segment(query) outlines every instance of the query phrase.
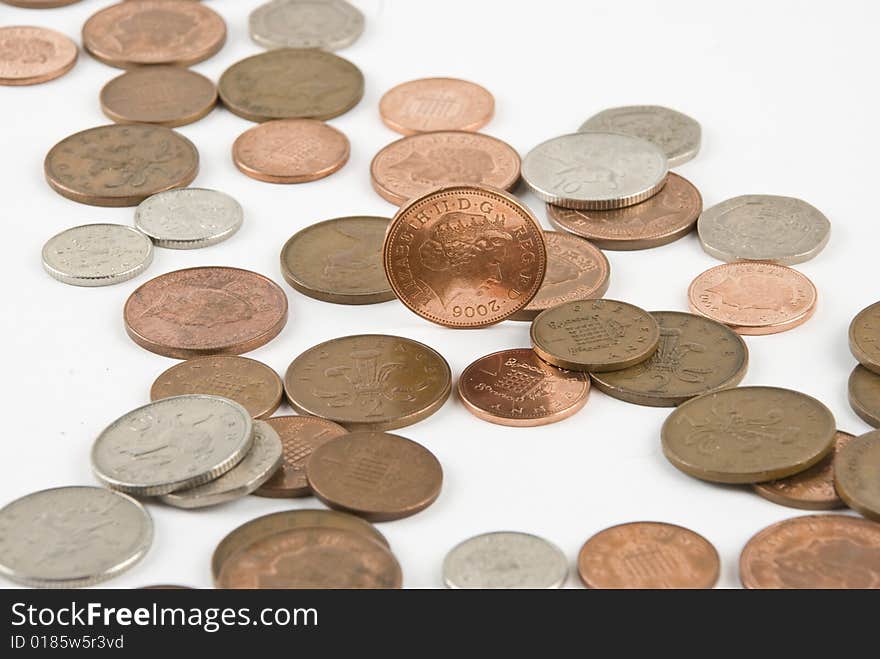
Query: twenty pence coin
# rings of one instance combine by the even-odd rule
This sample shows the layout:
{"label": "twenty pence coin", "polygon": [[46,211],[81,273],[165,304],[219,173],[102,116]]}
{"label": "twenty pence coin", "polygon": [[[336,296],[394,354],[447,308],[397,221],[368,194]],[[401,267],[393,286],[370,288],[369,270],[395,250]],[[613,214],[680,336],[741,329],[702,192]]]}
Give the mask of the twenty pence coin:
{"label": "twenty pence coin", "polygon": [[461,131],[476,131],[489,122],[494,113],[494,96],[481,86],[465,80],[450,78],[424,78],[399,84],[384,94],[380,101],[380,114],[384,122],[389,128],[405,135],[424,132],[456,130]]}
{"label": "twenty pence coin", "polygon": [[855,438],[848,442],[834,458],[834,482],[838,493],[848,507],[875,521],[880,521],[880,431],[875,430]]}
{"label": "twenty pence coin", "polygon": [[78,49],[75,43],[65,35],[47,28],[28,26],[5,26],[0,28],[0,85],[19,86],[44,83],[64,75],[75,65],[78,55]]}
{"label": "twenty pence coin", "polygon": [[852,372],[848,381],[848,399],[853,410],[860,418],[873,427],[880,427],[880,376],[859,364]]}
{"label": "twenty pence coin", "polygon": [[531,534],[516,532],[493,532],[479,535],[468,539],[455,546],[447,555],[443,564],[443,579],[448,589],[552,589],[562,587],[568,576],[568,561],[561,550],[547,540]]}
{"label": "twenty pence coin", "polygon": [[852,354],[865,368],[880,375],[880,302],[877,302],[860,311],[853,319],[849,327],[849,343]]}

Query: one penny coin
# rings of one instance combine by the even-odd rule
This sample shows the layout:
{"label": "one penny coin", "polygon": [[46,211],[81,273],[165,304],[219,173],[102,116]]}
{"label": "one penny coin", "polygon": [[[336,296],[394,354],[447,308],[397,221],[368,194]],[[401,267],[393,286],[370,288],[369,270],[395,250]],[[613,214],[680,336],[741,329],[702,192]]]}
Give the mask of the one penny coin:
{"label": "one penny coin", "polygon": [[866,520],[844,515],[808,515],[778,522],[764,529],[749,540],[740,557],[740,576],[743,587],[752,589],[879,589],[880,582],[880,524]]}
{"label": "one penny coin", "polygon": [[288,307],[286,296],[281,288],[271,280],[254,272],[230,267],[208,266],[173,271],[150,280],[134,291],[125,303],[124,316],[126,332],[137,344],[155,353],[180,359],[219,354],[240,354],[260,347],[279,334],[286,323]]}
{"label": "one penny coin", "polygon": [[99,206],[135,206],[151,195],[174,188],[186,186],[195,179],[199,168],[199,154],[194,145],[185,137],[165,127],[144,125],[117,125],[113,124],[89,129],[72,135],[62,140],[49,151],[44,162],[45,177],[50,186],[62,196],[81,203]]}
{"label": "one penny coin", "polygon": [[461,131],[443,131],[408,136],[391,143],[378,152],[371,162],[371,178],[374,189],[387,201],[399,205],[438,187],[456,184],[486,185],[510,191],[520,177],[520,156],[508,143],[487,135]]}
{"label": "one penny coin", "polygon": [[739,261],[714,267],[697,276],[690,285],[688,292],[689,306],[692,311],[726,324],[739,334],[752,335],[773,334],[791,329],[802,324],[811,317],[816,307],[817,293],[815,286],[806,276],[788,267],[769,263]]}
{"label": "one penny coin", "polygon": [[289,119],[271,121],[252,128],[240,135],[233,144],[232,155],[237,168],[251,178],[272,183],[303,183],[323,178],[337,171],[348,161],[350,150],[349,140],[342,132],[320,121],[309,119]]}
{"label": "one penny coin", "polygon": [[865,368],[880,375],[880,302],[877,302],[860,311],[851,322],[849,329],[849,343],[852,354]]}
{"label": "one penny coin", "polygon": [[726,483],[758,483],[786,477],[801,472],[818,463],[833,450],[836,428],[834,417],[828,408],[816,399],[799,392],[775,387],[750,386],[723,390],[687,401],[672,412],[663,425],[661,435],[663,452],[673,465],[689,475],[708,481]]}
{"label": "one penny coin", "polygon": [[854,438],[845,445],[834,458],[834,482],[838,493],[848,507],[875,521],[880,521],[880,431],[875,430]]}
{"label": "one penny coin", "polygon": [[716,584],[720,573],[720,560],[716,548],[701,535],[677,525],[657,522],[635,522],[614,526],[597,533],[584,544],[579,554],[577,563],[579,576],[586,587],[605,589],[710,589]]}
{"label": "one penny coin", "polygon": [[860,365],[851,372],[848,383],[848,399],[853,410],[860,418],[873,427],[880,427],[880,376]]}
{"label": "one penny coin", "polygon": [[452,130],[475,131],[487,124],[494,114],[494,96],[483,87],[468,81],[451,78],[426,78],[403,83],[386,92],[380,101],[380,114],[384,122],[389,128],[405,135],[423,132]]}
{"label": "one penny coin", "polygon": [[500,351],[480,358],[468,366],[462,373],[458,382],[458,393],[466,408],[477,417],[490,422],[508,426],[527,427],[544,425],[565,419],[578,411],[586,404],[590,388],[589,377],[583,373],[563,370],[541,360],[533,350],[526,348]]}
{"label": "one penny coin", "polygon": [[27,26],[0,27],[0,85],[19,86],[43,83],[61,76],[70,70],[77,61],[78,49],[75,43],[65,35],[47,28]]}
{"label": "one penny coin", "polygon": [[511,195],[495,189],[464,185],[441,188],[413,200],[400,209],[390,225],[383,249],[383,263],[390,283],[398,297],[411,311],[437,324],[455,328],[480,328],[499,322],[525,307],[538,292],[546,270],[546,252],[540,227],[532,212]]}
{"label": "one penny coin", "polygon": [[315,449],[305,465],[308,483],[317,498],[329,507],[358,515],[370,521],[388,521],[410,516],[430,506],[439,497],[443,477],[441,465],[435,456],[423,446],[406,438],[381,432],[357,432],[341,436]]}

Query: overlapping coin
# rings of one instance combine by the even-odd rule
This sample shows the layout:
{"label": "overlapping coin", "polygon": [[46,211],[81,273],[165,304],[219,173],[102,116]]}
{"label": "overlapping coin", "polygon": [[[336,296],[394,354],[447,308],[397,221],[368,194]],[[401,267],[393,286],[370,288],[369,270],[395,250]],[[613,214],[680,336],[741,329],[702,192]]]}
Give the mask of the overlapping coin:
{"label": "overlapping coin", "polygon": [[58,78],[68,72],[77,63],[78,49],[75,43],[65,35],[47,28],[30,26],[2,26],[0,30],[0,52],[4,53],[0,61],[0,85],[17,86],[39,84]]}

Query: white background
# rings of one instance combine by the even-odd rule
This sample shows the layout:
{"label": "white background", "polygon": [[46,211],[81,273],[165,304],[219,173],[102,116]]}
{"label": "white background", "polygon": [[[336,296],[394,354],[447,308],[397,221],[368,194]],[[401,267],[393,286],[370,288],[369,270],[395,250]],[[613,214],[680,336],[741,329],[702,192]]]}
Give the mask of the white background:
{"label": "white background", "polygon": [[[282,282],[278,252],[291,233],[320,220],[351,214],[392,215],[395,209],[370,189],[369,160],[383,145],[399,137],[380,122],[377,102],[396,83],[424,76],[459,76],[485,85],[496,97],[496,116],[484,130],[510,143],[522,154],[546,138],[573,131],[590,115],[609,106],[660,103],[694,116],[704,127],[700,156],[676,170],[699,186],[707,206],[738,194],[767,193],[802,197],[831,219],[833,236],[822,254],[799,267],[817,285],[821,299],[815,317],[799,329],[772,336],[746,338],[752,360],[744,383],[791,387],[817,397],[833,410],[840,428],[859,435],[869,429],[847,406],[846,381],[854,362],[848,351],[846,327],[856,311],[876,300],[878,221],[875,202],[880,146],[877,130],[877,4],[869,2],[639,2],[543,0],[531,3],[391,0],[354,2],[366,15],[366,32],[355,45],[339,53],[361,67],[366,79],[366,95],[356,108],[331,122],[351,139],[351,160],[341,171],[319,182],[284,187],[250,180],[233,168],[229,148],[237,135],[254,125],[221,109],[180,131],[198,145],[202,169],[194,185],[225,190],[243,203],[246,224],[230,241],[200,251],[157,250],[152,268],[133,281],[94,290],[54,282],[40,267],[40,249],[47,238],[68,227],[89,222],[132,222],[133,209],[106,209],[77,204],[54,193],[42,179],[42,161],[50,146],[71,133],[108,122],[99,109],[100,86],[121,72],[82,54],[76,67],[62,79],[30,88],[0,87],[0,224],[2,228],[2,432],[0,436],[0,505],[38,489],[73,484],[93,484],[88,455],[94,437],[117,416],[147,401],[151,382],[175,361],[144,351],[127,338],[122,324],[122,303],[138,285],[158,274],[189,266],[224,265],[253,269],[280,282],[290,297],[290,322],[278,338],[249,355],[283,372],[295,355],[317,343],[343,334],[376,332],[403,335],[432,345],[448,359],[456,376],[475,358],[500,348],[528,346],[528,323],[508,322],[480,331],[453,331],[427,323],[396,302],[361,307],[334,305],[304,297]],[[721,587],[737,586],[739,551],[752,534],[772,522],[803,513],[767,502],[746,488],[714,486],[678,473],[660,453],[659,429],[669,410],[634,406],[593,392],[586,407],[571,419],[539,429],[513,429],[489,424],[472,417],[454,397],[432,418],[396,432],[424,444],[438,456],[446,473],[443,491],[436,504],[414,517],[379,525],[400,561],[408,587],[440,587],[442,557],[459,541],[479,532],[508,529],[537,533],[558,544],[573,563],[585,539],[609,525],[636,520],[664,520],[693,528],[715,544],[722,558]],[[148,505],[155,522],[155,543],[143,562],[106,585],[123,587],[165,583],[210,587],[209,559],[217,542],[237,525],[265,513],[320,505],[314,499],[278,500],[253,497],[202,512]],[[608,296],[652,310],[687,310],[686,290],[693,277],[715,264],[693,235],[665,247],[639,252],[606,252],[613,268]],[[257,0],[210,0],[229,25],[228,43],[219,54],[193,68],[215,80],[234,61],[262,51],[247,35],[247,17]],[[86,0],[66,8],[38,11],[0,5],[0,25],[31,24],[53,27],[78,40],[83,21],[109,1]],[[549,229],[543,205],[521,187],[517,192]]]}

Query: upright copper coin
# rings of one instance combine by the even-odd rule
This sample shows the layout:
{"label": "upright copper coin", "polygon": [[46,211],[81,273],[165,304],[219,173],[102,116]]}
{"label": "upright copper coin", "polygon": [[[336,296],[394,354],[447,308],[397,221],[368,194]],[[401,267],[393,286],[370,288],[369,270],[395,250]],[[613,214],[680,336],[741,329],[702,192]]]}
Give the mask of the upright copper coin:
{"label": "upright copper coin", "polygon": [[855,358],[867,369],[880,375],[880,302],[877,302],[860,311],[851,322],[849,329],[849,341],[850,349]]}
{"label": "upright copper coin", "polygon": [[750,539],[742,552],[739,565],[741,582],[746,589],[880,589],[880,524],[866,520],[842,515],[808,515],[782,521],[767,527]]}
{"label": "upright copper coin", "polygon": [[286,397],[291,406],[303,413],[331,420],[351,430],[390,430],[413,424],[426,418],[438,410],[448,398],[451,390],[451,371],[447,362],[441,355],[424,344],[402,337],[382,335],[356,335],[331,340],[310,348],[295,359],[288,368],[284,380]]}
{"label": "upright copper coin", "polygon": [[880,431],[875,430],[855,438],[848,442],[834,458],[834,482],[838,493],[848,507],[873,520],[880,521]]}
{"label": "upright copper coin", "polygon": [[388,521],[410,516],[430,506],[439,496],[442,484],[442,468],[436,457],[423,446],[406,438],[381,432],[356,432],[341,436],[324,444],[314,450],[306,465],[308,483],[317,498],[329,507],[358,515],[370,521]]}
{"label": "upright copper coin", "polygon": [[406,82],[398,85],[384,94],[380,101],[380,114],[384,122],[389,128],[405,135],[424,132],[453,130],[475,131],[487,124],[494,114],[494,96],[481,86],[465,80],[450,78],[426,78]]}
{"label": "upright copper coin", "polygon": [[144,125],[105,125],[73,134],[52,147],[44,161],[45,177],[50,186],[61,195],[77,202],[100,206],[135,206],[151,195],[174,188],[186,186],[196,178],[199,166],[199,154],[194,145],[185,137],[165,127]]}
{"label": "upright copper coin", "polygon": [[150,280],[134,291],[125,303],[124,316],[126,332],[137,344],[155,353],[180,359],[219,354],[240,354],[260,347],[279,334],[286,323],[288,307],[286,296],[281,288],[271,280],[254,272],[230,267],[208,266],[173,271]]}
{"label": "upright copper coin", "polygon": [[70,70],[77,61],[78,49],[75,43],[65,35],[48,28],[25,26],[0,27],[0,85],[19,86],[43,83],[61,76]]}
{"label": "upright copper coin", "polygon": [[500,351],[480,358],[468,366],[462,373],[458,382],[458,393],[466,408],[477,417],[490,422],[508,426],[527,427],[544,425],[565,419],[578,411],[586,404],[590,387],[589,377],[583,373],[568,371],[553,366],[540,359],[533,350],[527,348]]}
{"label": "upright copper coin", "polygon": [[623,208],[607,210],[585,210],[569,209],[547,204],[548,219],[555,227],[587,239],[602,249],[619,250],[635,250],[651,248],[670,243],[683,237],[693,231],[703,207],[702,198],[696,187],[686,179],[674,173],[669,173],[664,187],[655,195],[640,203]]}
{"label": "upright copper coin", "polygon": [[871,426],[880,427],[880,376],[859,365],[852,372],[848,381],[848,398],[853,411],[863,420]]}
{"label": "upright copper coin", "polygon": [[677,525],[657,522],[633,522],[610,527],[591,537],[583,546],[578,557],[578,573],[586,588],[615,589],[711,589],[717,581],[720,573],[720,560],[716,548],[701,535]]}
{"label": "upright copper coin", "polygon": [[350,149],[349,141],[344,134],[323,122],[311,119],[289,119],[268,122],[247,130],[235,140],[232,151],[233,160],[238,169],[252,178],[271,183],[303,183],[323,178],[337,171],[348,161]]}
{"label": "upright copper coin", "polygon": [[98,60],[111,66],[127,68],[143,65],[168,64],[189,66],[210,58],[222,48],[226,38],[226,23],[217,13],[202,3],[188,0],[127,0],[100,10],[87,20],[83,27],[83,43],[86,50]]}
{"label": "upright copper coin", "polygon": [[384,267],[390,283],[401,302],[415,313],[435,323],[454,328],[476,328],[491,325],[507,318],[527,305],[536,294],[544,277],[546,266],[546,252],[540,226],[530,211],[514,197],[501,191],[475,186],[451,186],[433,191],[406,204],[396,214],[386,236],[383,252]]}
{"label": "upright copper coin", "polygon": [[689,306],[692,311],[728,325],[738,333],[746,335],[763,335],[786,331],[802,324],[811,317],[815,309],[817,298],[816,288],[808,278],[799,272],[788,267],[769,263],[740,261],[717,266],[702,273],[693,280],[688,291]]}
{"label": "upright copper coin", "polygon": [[219,82],[219,91],[222,102],[233,113],[246,119],[261,122],[276,119],[298,118],[329,119],[347,112],[359,102],[364,93],[364,78],[359,69],[348,60],[327,52],[315,49],[297,49],[283,48],[249,57],[234,64],[225,71]]}
{"label": "upright copper coin", "polygon": [[387,201],[399,205],[438,187],[456,184],[486,185],[510,191],[520,177],[520,156],[508,143],[487,135],[462,131],[442,131],[408,136],[391,143],[378,152],[372,161],[370,170],[373,188]]}
{"label": "upright copper coin", "polygon": [[276,431],[281,439],[283,447],[282,465],[274,475],[254,493],[258,496],[281,498],[286,498],[307,496],[311,494],[305,471],[305,465],[309,457],[316,448],[327,442],[348,432],[345,428],[325,419],[308,416],[281,416],[268,419],[267,423]]}
{"label": "upright copper coin", "polygon": [[160,374],[151,387],[150,396],[152,401],[184,394],[206,394],[219,396],[233,400],[243,406],[254,418],[261,419],[267,418],[279,407],[283,393],[283,385],[281,379],[271,368],[256,360],[235,356],[218,355],[189,360],[175,365]]}

